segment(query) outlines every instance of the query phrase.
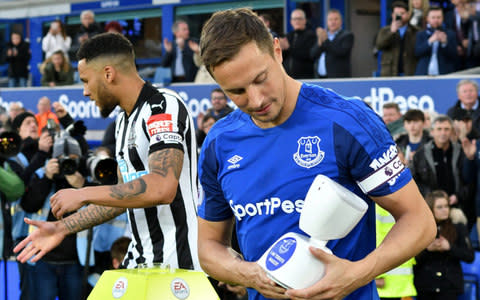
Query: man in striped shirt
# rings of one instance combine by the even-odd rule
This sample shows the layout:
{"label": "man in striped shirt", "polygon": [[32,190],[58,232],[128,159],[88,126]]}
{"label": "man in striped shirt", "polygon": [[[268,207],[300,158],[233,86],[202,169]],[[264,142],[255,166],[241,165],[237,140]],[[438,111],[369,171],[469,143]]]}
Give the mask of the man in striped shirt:
{"label": "man in striped shirt", "polygon": [[[84,95],[89,97],[99,108],[103,117],[108,116],[118,104],[123,111],[117,116],[116,129],[116,156],[118,163],[118,185],[62,190],[53,195],[50,200],[52,211],[59,221],[53,222],[41,222],[25,219],[27,223],[38,227],[13,250],[17,252],[23,249],[18,258],[23,263],[33,256],[33,263],[38,260],[68,235],[102,223],[119,215],[127,209],[130,227],[133,237],[123,264],[128,268],[133,268],[140,264],[167,263],[173,268],[200,269],[197,256],[197,238],[196,209],[197,203],[196,160],[196,144],[192,119],[184,103],[175,92],[168,90],[158,90],[141,79],[135,68],[133,47],[129,41],[121,35],[107,33],[96,36],[84,43],[77,54],[79,75],[84,85]],[[66,213],[75,211],[84,205],[89,206],[63,219]]]}

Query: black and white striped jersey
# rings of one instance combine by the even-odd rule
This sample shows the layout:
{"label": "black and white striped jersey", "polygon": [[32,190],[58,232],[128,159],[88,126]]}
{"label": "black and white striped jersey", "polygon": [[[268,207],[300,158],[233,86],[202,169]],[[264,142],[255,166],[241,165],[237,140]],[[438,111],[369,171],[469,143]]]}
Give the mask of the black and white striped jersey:
{"label": "black and white striped jersey", "polygon": [[158,89],[147,83],[143,87],[134,108],[128,118],[123,110],[118,116],[116,122],[116,156],[121,174],[124,182],[128,182],[148,173],[148,155],[156,151],[168,148],[177,148],[184,152],[183,166],[175,199],[171,204],[145,208],[128,209],[127,213],[131,232],[133,236],[123,263],[126,268],[134,268],[138,265],[144,263],[162,262],[169,264],[173,268],[193,269],[200,270],[197,252],[197,205],[198,201],[197,180],[197,165],[195,131],[192,118],[184,102],[176,92],[166,89]]}

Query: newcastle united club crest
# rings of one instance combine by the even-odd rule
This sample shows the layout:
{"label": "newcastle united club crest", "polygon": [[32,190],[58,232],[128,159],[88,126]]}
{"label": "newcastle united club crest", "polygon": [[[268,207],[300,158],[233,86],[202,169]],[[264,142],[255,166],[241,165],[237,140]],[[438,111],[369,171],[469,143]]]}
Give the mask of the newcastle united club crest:
{"label": "newcastle united club crest", "polygon": [[324,152],[320,150],[319,143],[321,139],[316,136],[310,136],[306,137],[302,137],[297,141],[298,145],[297,152],[293,156],[294,161],[300,166],[306,168],[311,168],[319,164],[323,160],[324,156]]}

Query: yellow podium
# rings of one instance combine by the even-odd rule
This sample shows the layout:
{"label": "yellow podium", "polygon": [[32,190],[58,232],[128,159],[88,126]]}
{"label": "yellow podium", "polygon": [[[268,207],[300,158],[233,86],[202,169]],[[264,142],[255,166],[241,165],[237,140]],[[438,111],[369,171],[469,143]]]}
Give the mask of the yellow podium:
{"label": "yellow podium", "polygon": [[204,272],[179,269],[152,267],[152,268],[117,270],[110,270],[104,272],[90,294],[87,300],[94,300],[117,299],[125,300],[130,299],[139,300],[143,299],[148,300],[176,300],[180,299],[197,300],[219,300],[219,298]]}

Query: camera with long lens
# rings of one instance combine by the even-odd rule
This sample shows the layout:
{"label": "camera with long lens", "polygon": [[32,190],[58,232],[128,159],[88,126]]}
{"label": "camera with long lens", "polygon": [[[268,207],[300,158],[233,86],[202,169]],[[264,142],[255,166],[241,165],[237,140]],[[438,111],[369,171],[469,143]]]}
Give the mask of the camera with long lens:
{"label": "camera with long lens", "polygon": [[117,163],[115,159],[110,157],[106,154],[102,153],[93,154],[86,160],[87,168],[94,182],[96,182],[102,185],[112,185],[117,183]]}
{"label": "camera with long lens", "polygon": [[17,133],[8,131],[6,131],[0,134],[0,158],[4,158],[4,159],[12,157],[18,154],[20,150],[22,142],[21,138]]}
{"label": "camera with long lens", "polygon": [[60,175],[71,175],[75,173],[78,169],[81,155],[81,149],[78,142],[67,133],[63,133],[55,136],[53,147],[53,152],[52,157],[57,158],[59,163]]}

